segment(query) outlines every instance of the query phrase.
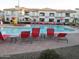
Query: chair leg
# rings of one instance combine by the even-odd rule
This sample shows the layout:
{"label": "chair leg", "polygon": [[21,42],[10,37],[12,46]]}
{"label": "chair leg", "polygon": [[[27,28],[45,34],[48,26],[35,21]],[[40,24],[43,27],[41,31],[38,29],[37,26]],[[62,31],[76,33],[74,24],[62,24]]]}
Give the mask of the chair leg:
{"label": "chair leg", "polygon": [[68,39],[66,38],[57,38],[59,37],[56,38],[57,42],[60,40],[66,40],[68,45]]}
{"label": "chair leg", "polygon": [[68,39],[66,37],[64,38],[67,42],[68,45]]}
{"label": "chair leg", "polygon": [[54,36],[49,36],[48,38],[49,40],[53,40],[54,38]]}
{"label": "chair leg", "polygon": [[68,40],[65,36],[65,39],[67,42],[68,45]]}
{"label": "chair leg", "polygon": [[45,34],[41,34],[40,39],[43,40],[47,37],[46,36]]}
{"label": "chair leg", "polygon": [[29,38],[30,43],[32,44],[33,43],[33,39],[31,38]]}

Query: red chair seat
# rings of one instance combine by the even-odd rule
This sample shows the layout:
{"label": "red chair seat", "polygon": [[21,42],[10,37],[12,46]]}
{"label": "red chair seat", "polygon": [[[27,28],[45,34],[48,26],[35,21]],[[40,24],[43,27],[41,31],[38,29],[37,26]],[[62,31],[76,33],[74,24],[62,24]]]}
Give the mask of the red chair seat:
{"label": "red chair seat", "polygon": [[47,31],[47,36],[54,36],[54,29],[52,28],[48,28]]}
{"label": "red chair seat", "polygon": [[30,31],[25,31],[21,32],[21,38],[28,38],[30,35]]}
{"label": "red chair seat", "polygon": [[32,37],[35,38],[39,37],[40,32],[40,28],[32,28]]}

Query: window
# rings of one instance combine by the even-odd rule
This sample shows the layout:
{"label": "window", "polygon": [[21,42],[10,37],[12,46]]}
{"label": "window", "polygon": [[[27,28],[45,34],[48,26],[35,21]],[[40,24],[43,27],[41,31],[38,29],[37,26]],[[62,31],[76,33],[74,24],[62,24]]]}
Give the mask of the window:
{"label": "window", "polygon": [[45,13],[41,12],[40,15],[41,16],[45,16]]}
{"label": "window", "polygon": [[25,12],[25,15],[29,15],[29,12]]}
{"label": "window", "polygon": [[28,21],[28,18],[25,18],[26,21]]}
{"label": "window", "polygon": [[65,19],[66,24],[68,21],[69,23],[69,19]]}
{"label": "window", "polygon": [[57,13],[57,16],[60,17],[62,16],[62,13]]}
{"label": "window", "polygon": [[36,19],[33,19],[34,22],[36,22]]}
{"label": "window", "polygon": [[50,13],[49,16],[54,16],[54,13]]}
{"label": "window", "polygon": [[66,17],[70,17],[70,13],[66,13]]}
{"label": "window", "polygon": [[60,20],[57,20],[57,23],[60,23]]}
{"label": "window", "polygon": [[26,20],[23,18],[18,20],[20,22],[24,22]]}
{"label": "window", "polygon": [[44,22],[44,18],[40,18],[40,21],[43,22]]}
{"label": "window", "polygon": [[54,19],[50,18],[49,21],[50,22],[54,22]]}

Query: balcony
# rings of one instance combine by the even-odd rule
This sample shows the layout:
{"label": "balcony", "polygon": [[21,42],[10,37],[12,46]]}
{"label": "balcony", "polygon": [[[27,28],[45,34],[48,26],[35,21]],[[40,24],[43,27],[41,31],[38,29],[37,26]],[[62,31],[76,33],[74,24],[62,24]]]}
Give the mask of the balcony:
{"label": "balcony", "polygon": [[67,17],[70,17],[70,13],[65,13],[66,18]]}

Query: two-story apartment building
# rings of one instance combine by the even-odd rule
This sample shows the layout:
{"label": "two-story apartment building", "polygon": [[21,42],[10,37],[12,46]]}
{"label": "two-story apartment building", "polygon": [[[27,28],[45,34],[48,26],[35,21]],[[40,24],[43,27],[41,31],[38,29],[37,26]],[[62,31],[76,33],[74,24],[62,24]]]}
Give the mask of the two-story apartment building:
{"label": "two-story apartment building", "polygon": [[69,22],[73,20],[74,18],[74,13],[76,13],[76,11],[72,10],[57,10],[46,8],[42,9],[29,9],[28,13],[32,21],[41,22]]}
{"label": "two-story apartment building", "polygon": [[74,18],[74,14],[77,12],[73,10],[58,10],[47,8],[39,9],[35,9],[20,7],[21,8],[16,7],[14,8],[4,9],[4,12],[5,22],[11,22],[9,21],[13,18],[11,17],[16,17],[18,22],[57,22],[55,23],[60,22],[69,22],[73,20]]}
{"label": "two-story apartment building", "polygon": [[20,16],[22,17],[23,15],[23,10],[19,8],[19,10],[17,6],[15,8],[11,8],[5,9],[3,10],[4,14],[4,21],[6,22],[10,22],[10,21],[14,16],[17,20],[18,21],[20,20],[18,20]]}

